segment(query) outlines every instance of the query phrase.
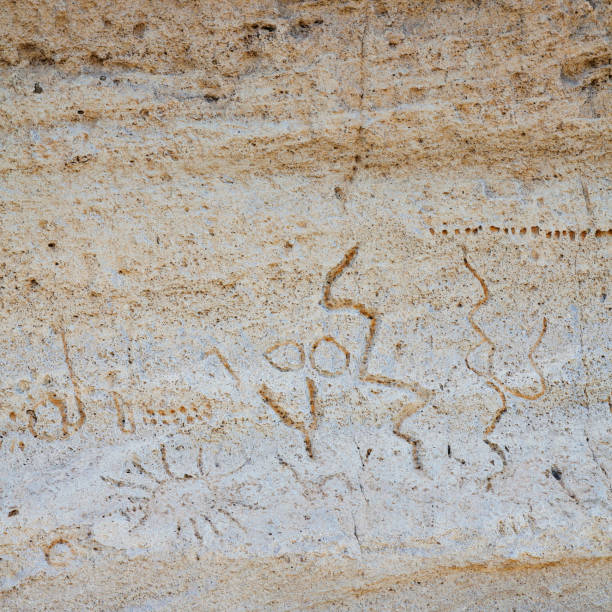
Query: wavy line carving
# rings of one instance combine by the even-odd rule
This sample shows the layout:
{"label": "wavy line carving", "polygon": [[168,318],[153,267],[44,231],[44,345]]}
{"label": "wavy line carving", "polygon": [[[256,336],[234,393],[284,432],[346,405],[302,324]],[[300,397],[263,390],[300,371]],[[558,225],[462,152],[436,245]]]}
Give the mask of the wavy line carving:
{"label": "wavy line carving", "polygon": [[364,352],[359,367],[359,377],[361,381],[410,390],[416,394],[419,399],[416,405],[413,403],[406,406],[394,420],[393,433],[412,445],[413,458],[416,469],[422,469],[422,464],[419,457],[419,450],[423,444],[419,439],[411,435],[400,431],[401,425],[406,418],[425,406],[431,397],[432,393],[417,382],[405,381],[375,374],[369,373],[369,361],[372,347],[374,343],[378,326],[377,312],[363,304],[347,299],[338,299],[331,296],[332,286],[350,265],[358,253],[359,245],[354,245],[345,255],[341,261],[328,272],[323,289],[322,303],[328,310],[353,309],[369,321]]}
{"label": "wavy line carving", "polygon": [[[538,392],[531,394],[525,393],[504,383],[492,373],[479,370],[470,363],[470,356],[483,344],[489,344],[488,357],[488,363],[490,364],[496,346],[483,330],[474,320],[475,313],[486,304],[489,298],[489,291],[485,281],[464,256],[464,264],[481,285],[483,296],[474,306],[468,315],[468,319],[475,332],[481,337],[481,341],[466,354],[465,361],[467,368],[478,376],[487,379],[487,384],[499,393],[502,404],[485,430],[483,440],[502,460],[502,470],[495,475],[502,474],[507,465],[505,454],[499,445],[489,439],[507,408],[505,392],[516,397],[532,401],[541,397],[546,392],[546,384],[542,373],[535,361],[533,355],[540,344],[547,329],[547,318],[543,317],[542,328],[538,337],[528,353],[528,358],[540,381],[540,388]],[[487,480],[487,489],[491,490],[493,474]]]}
{"label": "wavy line carving", "polygon": [[534,394],[527,394],[517,389],[510,387],[493,374],[478,370],[470,364],[469,358],[472,353],[485,343],[489,345],[489,351],[488,356],[490,361],[493,352],[495,351],[495,345],[482,329],[482,328],[475,323],[473,316],[489,299],[489,292],[485,282],[464,256],[464,264],[480,283],[483,290],[483,296],[472,309],[468,315],[468,319],[473,328],[482,339],[480,343],[473,347],[468,353],[465,358],[466,367],[479,376],[493,380],[500,387],[508,393],[517,397],[528,400],[535,400],[542,396],[546,391],[546,387],[543,375],[540,369],[533,358],[533,354],[540,344],[547,329],[547,321],[546,317],[543,318],[542,329],[536,341],[528,353],[528,358],[540,381],[540,390]]}

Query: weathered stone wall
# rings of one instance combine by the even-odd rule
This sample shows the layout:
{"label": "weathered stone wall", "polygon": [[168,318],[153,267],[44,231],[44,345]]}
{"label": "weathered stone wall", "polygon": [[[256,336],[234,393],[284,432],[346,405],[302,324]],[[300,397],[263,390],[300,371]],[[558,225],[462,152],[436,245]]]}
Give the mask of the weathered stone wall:
{"label": "weathered stone wall", "polygon": [[611,7],[606,1],[441,2],[427,1],[247,2],[144,1],[113,3],[0,0],[0,466],[0,608],[9,610],[146,609],[423,609],[610,610],[612,459],[610,256],[612,249]]}

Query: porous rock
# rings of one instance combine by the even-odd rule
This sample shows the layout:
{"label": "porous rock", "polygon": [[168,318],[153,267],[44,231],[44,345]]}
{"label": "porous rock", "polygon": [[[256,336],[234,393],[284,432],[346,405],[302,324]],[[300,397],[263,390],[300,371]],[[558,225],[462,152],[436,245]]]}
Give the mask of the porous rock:
{"label": "porous rock", "polygon": [[306,610],[511,610],[611,610],[611,193],[611,4],[602,0],[436,2],[432,0],[240,1],[135,0],[128,2],[0,0],[0,365],[0,607],[4,610]]}

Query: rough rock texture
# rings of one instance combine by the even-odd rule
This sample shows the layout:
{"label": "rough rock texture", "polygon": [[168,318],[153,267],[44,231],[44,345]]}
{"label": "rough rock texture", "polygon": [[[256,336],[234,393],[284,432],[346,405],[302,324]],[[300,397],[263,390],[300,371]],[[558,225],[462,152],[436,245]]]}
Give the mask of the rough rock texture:
{"label": "rough rock texture", "polygon": [[304,609],[612,610],[611,288],[612,190],[611,4],[605,0],[499,1],[185,1],[0,0],[0,580],[2,610],[163,610]]}

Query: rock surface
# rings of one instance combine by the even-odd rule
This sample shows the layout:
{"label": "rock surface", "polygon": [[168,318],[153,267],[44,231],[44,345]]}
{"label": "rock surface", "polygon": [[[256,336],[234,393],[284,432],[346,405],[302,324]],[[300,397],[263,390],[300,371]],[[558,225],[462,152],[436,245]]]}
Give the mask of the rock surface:
{"label": "rock surface", "polygon": [[0,310],[2,314],[0,404],[0,607],[4,610],[183,610],[296,609],[610,610],[612,606],[611,294],[612,186],[611,5],[603,0],[534,2],[337,1],[331,2],[144,1],[113,3],[0,0]]}

